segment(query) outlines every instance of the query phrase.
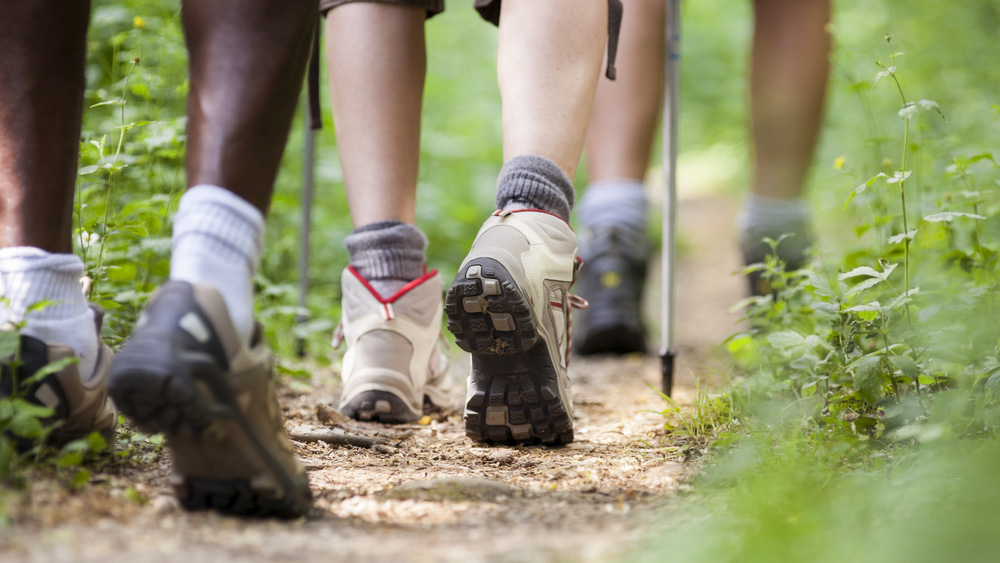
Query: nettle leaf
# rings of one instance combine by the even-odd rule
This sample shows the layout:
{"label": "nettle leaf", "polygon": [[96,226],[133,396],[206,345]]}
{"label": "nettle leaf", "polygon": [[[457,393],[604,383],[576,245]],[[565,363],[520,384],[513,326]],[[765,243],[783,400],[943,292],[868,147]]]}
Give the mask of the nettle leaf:
{"label": "nettle leaf", "polygon": [[844,294],[846,298],[847,297],[861,292],[862,291],[869,289],[883,282],[885,280],[881,278],[870,278],[854,286]]}
{"label": "nettle leaf", "polygon": [[876,401],[880,394],[883,383],[881,364],[881,356],[877,353],[873,353],[862,357],[854,361],[848,366],[848,370],[852,372],[854,376],[854,387],[856,392],[866,401],[872,403]]}
{"label": "nettle leaf", "polygon": [[909,178],[913,171],[908,170],[900,171],[897,170],[892,177],[887,177],[886,183],[890,184],[894,184],[904,182]]}
{"label": "nettle leaf", "polygon": [[916,228],[906,233],[901,233],[888,238],[888,242],[891,244],[897,244],[905,240],[913,240],[917,232]]}
{"label": "nettle leaf", "polygon": [[95,172],[100,168],[99,165],[89,165],[91,166],[86,166],[78,169],[78,175],[82,176],[91,174]]}
{"label": "nettle leaf", "polygon": [[873,268],[865,266],[862,266],[845,273],[839,274],[838,279],[842,281],[850,278],[862,276],[866,276],[879,278],[881,275],[878,271]]}
{"label": "nettle leaf", "polygon": [[874,301],[869,303],[861,305],[854,306],[843,310],[845,312],[882,312],[882,306],[878,301]]}
{"label": "nettle leaf", "polygon": [[986,217],[981,215],[971,213],[948,211],[925,216],[923,218],[924,220],[930,222],[949,222],[956,218],[963,217],[979,220],[987,219]]}
{"label": "nettle leaf", "polygon": [[838,279],[842,281],[847,279],[864,276],[870,278],[856,285],[846,292],[844,296],[849,296],[871,288],[886,280],[898,265],[898,263],[891,264],[883,265],[884,271],[880,272],[870,267],[861,266],[845,273],[839,275]]}
{"label": "nettle leaf", "polygon": [[915,287],[896,297],[887,304],[885,308],[887,310],[894,310],[905,304],[912,302],[911,297],[919,292],[919,287]]}
{"label": "nettle leaf", "polygon": [[786,351],[804,347],[805,345],[805,338],[799,333],[792,331],[783,331],[775,333],[769,334],[767,338],[770,344],[774,347],[782,351]]}
{"label": "nettle leaf", "polygon": [[891,356],[889,359],[890,364],[898,371],[910,382],[916,380],[919,374],[919,369],[917,363],[911,358],[907,356]]}

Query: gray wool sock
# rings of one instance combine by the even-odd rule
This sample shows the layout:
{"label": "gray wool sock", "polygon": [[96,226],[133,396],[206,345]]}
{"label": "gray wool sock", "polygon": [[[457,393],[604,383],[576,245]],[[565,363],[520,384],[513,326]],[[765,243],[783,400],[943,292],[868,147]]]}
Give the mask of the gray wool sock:
{"label": "gray wool sock", "polygon": [[641,236],[645,236],[648,221],[649,203],[643,183],[635,179],[615,179],[592,182],[587,188],[578,206],[579,219],[586,228],[592,230],[604,227],[622,227],[631,229]]}
{"label": "gray wool sock", "polygon": [[547,158],[529,155],[515,156],[502,167],[498,178],[496,200],[497,208],[503,210],[528,209],[539,209],[556,215],[568,221],[574,202],[574,188],[571,180],[559,166]]}
{"label": "gray wool sock", "polygon": [[382,221],[358,227],[344,239],[344,244],[350,255],[350,264],[382,297],[389,297],[409,282],[420,277],[424,273],[425,253],[428,239],[416,226],[398,221]]}

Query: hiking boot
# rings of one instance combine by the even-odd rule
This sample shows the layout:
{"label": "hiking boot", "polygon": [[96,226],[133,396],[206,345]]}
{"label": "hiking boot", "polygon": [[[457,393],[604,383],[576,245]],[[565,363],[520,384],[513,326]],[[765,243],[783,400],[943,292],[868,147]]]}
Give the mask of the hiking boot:
{"label": "hiking boot", "polygon": [[588,238],[581,241],[580,253],[583,261],[580,273],[580,294],[587,299],[591,306],[577,319],[574,349],[579,355],[642,353],[646,351],[645,332],[642,321],[641,304],[649,250],[649,246],[643,232],[620,226],[607,226],[590,231]]}
{"label": "hiking boot", "polygon": [[174,489],[183,507],[190,510],[210,508],[239,515],[294,517],[307,513],[312,500],[305,471],[294,455],[282,421],[273,378],[273,358],[257,327],[250,347],[241,344],[221,295],[212,287],[170,280],[151,298],[132,335],[112,364],[110,390],[117,406],[145,432],[163,432],[173,457]]}
{"label": "hiking boot", "polygon": [[570,306],[584,307],[585,301],[569,294],[578,266],[576,237],[569,225],[558,216],[537,210],[497,211],[482,227],[445,298],[448,326],[460,347],[472,354],[472,368],[469,378],[465,413],[466,435],[476,441],[509,444],[536,442],[547,444],[566,444],[573,440],[572,398],[567,371],[570,349]]}
{"label": "hiking boot", "polygon": [[448,361],[441,349],[442,295],[443,283],[436,269],[409,283],[389,298],[384,298],[351,266],[342,273],[343,318],[334,343],[335,347],[346,338],[347,347],[342,366],[343,391],[339,408],[342,413],[358,420],[388,423],[403,423],[418,420],[423,416],[425,404],[430,408],[443,408],[449,405],[451,381],[447,374]]}
{"label": "hiking boot", "polygon": [[[76,357],[75,352],[67,346],[46,342],[31,336],[19,334],[16,370],[12,369],[15,357],[4,358],[0,363],[0,397],[8,397],[14,394],[15,385],[21,388],[17,394],[31,404],[51,408],[55,414],[39,421],[43,426],[56,425],[46,438],[46,443],[60,446],[98,431],[108,444],[112,443],[117,422],[117,412],[108,395],[108,381],[112,352],[103,342],[99,342],[95,371],[85,379],[81,377],[76,363],[69,363],[35,381],[24,383],[44,369],[52,369],[56,363]],[[14,435],[17,450],[25,451],[34,445],[34,437]],[[103,318],[103,310],[91,304],[96,326],[96,335],[100,334]]]}
{"label": "hiking boot", "polygon": [[[771,247],[763,240],[766,236],[778,241],[785,232],[790,234],[786,237],[781,239],[776,248],[776,257],[784,263],[784,271],[789,272],[802,268],[805,264],[808,256],[808,252],[813,243],[811,227],[807,222],[799,225],[792,225],[783,232],[743,231],[741,235],[740,246],[745,266],[765,262],[767,256],[773,253]],[[751,295],[763,296],[773,292],[770,281],[763,278],[763,269],[758,269],[746,275]]]}

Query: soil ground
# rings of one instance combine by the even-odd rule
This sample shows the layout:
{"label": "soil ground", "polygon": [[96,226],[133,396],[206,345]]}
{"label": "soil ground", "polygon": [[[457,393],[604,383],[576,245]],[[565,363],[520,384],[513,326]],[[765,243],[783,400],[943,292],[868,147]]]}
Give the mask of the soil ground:
{"label": "soil ground", "polygon": [[[181,511],[169,492],[169,453],[147,444],[127,462],[103,463],[84,486],[73,493],[53,473],[33,475],[25,492],[0,491],[0,500],[13,521],[0,532],[0,558],[4,561],[102,561],[335,560],[368,561],[607,561],[636,546],[659,517],[660,510],[696,470],[679,441],[666,437],[660,412],[666,405],[651,386],[659,386],[659,358],[639,355],[622,358],[575,359],[570,368],[574,389],[576,441],[565,447],[484,447],[465,439],[460,410],[465,385],[456,385],[455,409],[423,425],[385,426],[344,420],[335,413],[336,373],[317,373],[312,384],[283,387],[281,400],[290,428],[334,426],[350,434],[384,437],[390,443],[374,449],[296,442],[296,449],[308,469],[316,503],[311,516],[290,522],[252,520]],[[732,226],[736,206],[726,198],[708,197],[681,202],[680,238],[687,243],[678,263],[676,325],[678,360],[674,397],[683,404],[693,401],[697,378],[727,371],[714,348],[735,329],[735,318],[726,309],[743,296],[743,282],[730,274],[738,265]],[[468,360],[455,350],[452,370],[457,381],[463,381]],[[658,278],[653,274],[647,310],[657,311]]]}

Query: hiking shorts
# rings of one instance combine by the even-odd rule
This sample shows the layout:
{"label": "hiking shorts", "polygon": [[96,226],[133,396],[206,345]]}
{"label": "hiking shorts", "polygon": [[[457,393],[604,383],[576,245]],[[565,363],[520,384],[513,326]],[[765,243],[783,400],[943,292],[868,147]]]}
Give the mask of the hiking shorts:
{"label": "hiking shorts", "polygon": [[[428,18],[444,11],[444,0],[319,0],[319,11],[324,14],[335,7],[349,3],[362,1],[387,3],[424,8],[427,12]],[[474,0],[475,7],[482,17],[495,25],[499,24],[501,0]]]}

